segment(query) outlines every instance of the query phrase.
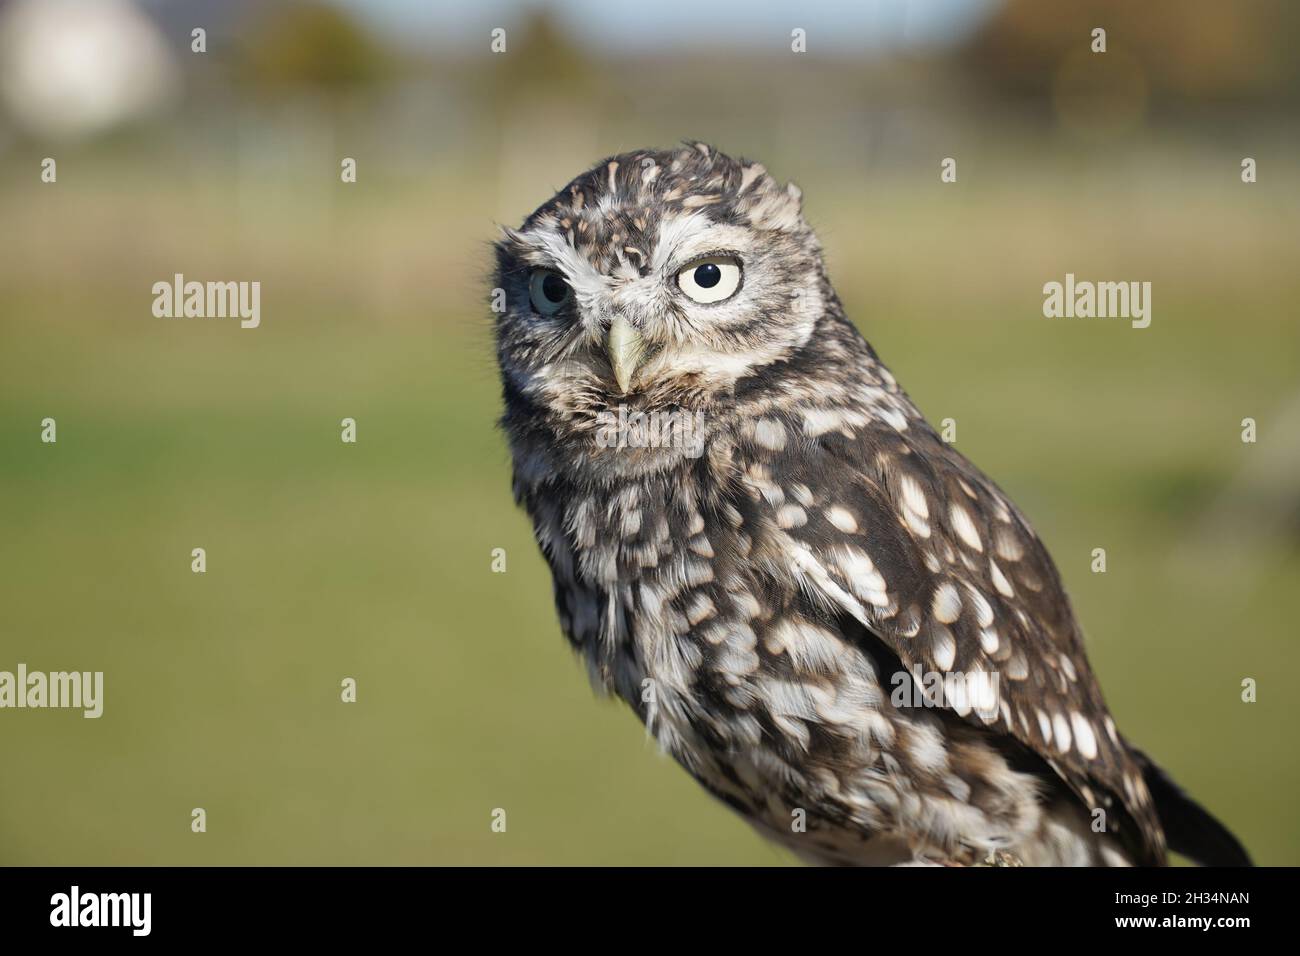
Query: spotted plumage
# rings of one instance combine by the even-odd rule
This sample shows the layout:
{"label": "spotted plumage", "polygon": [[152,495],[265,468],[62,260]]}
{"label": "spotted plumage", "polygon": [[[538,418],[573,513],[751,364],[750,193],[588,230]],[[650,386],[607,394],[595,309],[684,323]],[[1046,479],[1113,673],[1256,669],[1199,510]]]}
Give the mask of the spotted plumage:
{"label": "spotted plumage", "polygon": [[1028,522],[997,486],[934,431],[842,311],[794,186],[781,187],[762,167],[689,143],[677,150],[621,154],[576,179],[498,243],[498,280],[507,304],[495,323],[516,492],[551,568],[560,623],[599,688],[627,700],[662,747],[704,786],[762,831],[811,861],[842,863],[976,863],[995,858],[1040,865],[1160,864],[1167,844],[1211,862],[1245,862],[1237,842],[1118,733],[1084,652],[1082,636],[1054,564]]}

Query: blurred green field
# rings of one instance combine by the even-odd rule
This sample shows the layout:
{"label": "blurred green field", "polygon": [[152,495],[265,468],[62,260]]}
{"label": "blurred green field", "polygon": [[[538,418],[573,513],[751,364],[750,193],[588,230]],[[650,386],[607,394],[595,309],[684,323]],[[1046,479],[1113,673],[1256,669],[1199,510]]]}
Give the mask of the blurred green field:
{"label": "blurred green field", "polygon": [[[560,636],[551,605],[549,574],[511,497],[484,290],[494,218],[522,215],[580,168],[559,154],[504,190],[493,169],[443,163],[417,176],[381,169],[352,188],[161,160],[147,168],[128,148],[82,163],[62,159],[58,186],[42,187],[18,160],[3,166],[0,207],[0,668],[104,670],[105,716],[33,710],[0,712],[0,863],[15,864],[777,864],[790,863],[662,757],[623,706],[595,700]],[[1235,181],[1236,156],[1227,149],[1162,156],[1090,155],[984,168],[950,189],[937,186],[937,170],[804,174],[797,154],[765,159],[777,174],[799,179],[849,311],[929,417],[957,419],[959,447],[1006,488],[1036,524],[1062,568],[1118,724],[1234,829],[1262,864],[1300,864],[1298,711],[1288,676],[1300,666],[1300,551],[1294,526],[1249,540],[1230,556],[1197,530],[1249,457],[1284,439],[1272,426],[1300,386],[1295,189]],[[1043,319],[1041,285],[1065,275],[1153,281],[1154,324]],[[262,281],[262,324],[153,318],[149,286],[179,270],[189,277]],[[1239,421],[1258,418],[1260,445],[1242,445]],[[340,443],[339,419],[357,419],[359,443]],[[1109,573],[1088,572],[1093,547],[1107,548]],[[58,419],[57,445],[38,441],[43,417]],[[208,573],[190,573],[191,548],[207,548]],[[1240,702],[1243,677],[1259,679],[1258,703]],[[207,809],[208,833],[190,833],[191,808]],[[345,676],[360,685],[355,706],[338,701]],[[491,549],[507,549],[508,573],[490,573]],[[489,830],[496,807],[508,811],[507,833]],[[609,141],[580,162],[634,143]]]}

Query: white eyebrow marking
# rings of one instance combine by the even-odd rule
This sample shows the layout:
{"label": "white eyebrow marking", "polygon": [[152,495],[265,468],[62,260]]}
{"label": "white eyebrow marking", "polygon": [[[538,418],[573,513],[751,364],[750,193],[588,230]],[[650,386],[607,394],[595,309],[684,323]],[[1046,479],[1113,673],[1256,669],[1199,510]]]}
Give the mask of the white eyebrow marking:
{"label": "white eyebrow marking", "polygon": [[593,308],[597,299],[608,291],[607,280],[584,256],[575,249],[559,234],[541,224],[526,230],[511,232],[512,237],[532,251],[534,255],[528,261],[535,266],[547,266],[558,269],[569,282],[584,308]]}
{"label": "white eyebrow marking", "polygon": [[698,233],[707,229],[711,222],[706,215],[696,212],[679,215],[667,216],[659,224],[658,236],[651,262],[652,268],[658,270],[665,268],[669,260],[686,239],[694,233]]}
{"label": "white eyebrow marking", "polygon": [[660,224],[658,240],[651,262],[652,268],[660,270],[687,264],[694,257],[723,249],[745,252],[751,248],[753,239],[751,232],[741,227],[715,223],[701,212],[691,212],[665,218]]}

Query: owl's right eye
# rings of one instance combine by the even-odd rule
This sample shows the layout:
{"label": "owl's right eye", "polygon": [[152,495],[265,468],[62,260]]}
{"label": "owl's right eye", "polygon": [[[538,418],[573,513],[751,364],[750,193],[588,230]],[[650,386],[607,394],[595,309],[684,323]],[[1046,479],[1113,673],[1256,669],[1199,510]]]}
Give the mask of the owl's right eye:
{"label": "owl's right eye", "polygon": [[529,290],[531,303],[536,311],[543,315],[553,315],[568,301],[572,293],[571,288],[558,272],[545,269],[537,269],[530,275]]}

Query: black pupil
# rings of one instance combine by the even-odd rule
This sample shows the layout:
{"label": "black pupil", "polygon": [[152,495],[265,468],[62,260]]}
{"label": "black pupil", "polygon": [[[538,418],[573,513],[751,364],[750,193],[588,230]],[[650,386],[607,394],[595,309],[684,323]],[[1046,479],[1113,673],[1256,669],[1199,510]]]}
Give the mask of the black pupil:
{"label": "black pupil", "polygon": [[548,273],[543,280],[541,287],[544,296],[550,303],[558,303],[564,300],[568,290],[568,285],[557,275]]}
{"label": "black pupil", "polygon": [[711,288],[719,283],[721,276],[721,272],[717,264],[707,263],[698,266],[694,273],[694,279],[697,285],[702,288]]}

